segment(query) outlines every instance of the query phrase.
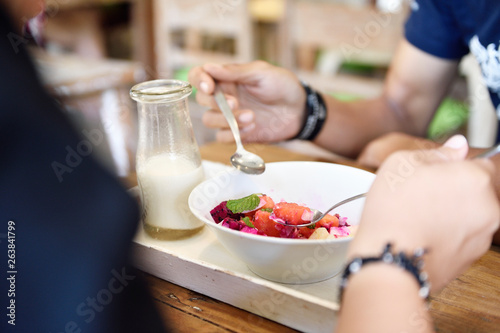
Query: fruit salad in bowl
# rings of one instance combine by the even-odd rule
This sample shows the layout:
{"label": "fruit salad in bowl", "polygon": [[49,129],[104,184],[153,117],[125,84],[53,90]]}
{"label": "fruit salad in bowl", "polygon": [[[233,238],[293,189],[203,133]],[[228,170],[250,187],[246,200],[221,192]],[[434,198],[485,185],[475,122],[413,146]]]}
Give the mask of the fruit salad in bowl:
{"label": "fruit salad in bowl", "polygon": [[[230,229],[252,234],[266,236],[284,238],[311,239],[324,239],[345,237],[352,236],[353,231],[351,226],[347,223],[347,217],[342,217],[338,214],[328,214],[316,223],[310,226],[297,228],[293,225],[305,224],[311,220],[313,214],[310,208],[304,205],[282,201],[277,203],[270,197],[264,194],[252,194],[242,198],[223,201],[213,208],[210,212],[214,222]],[[285,222],[287,225],[280,224]]]}
{"label": "fruit salad in bowl", "polygon": [[[263,278],[280,283],[295,284],[313,283],[329,279],[341,271],[346,259],[347,249],[352,237],[352,231],[359,224],[365,199],[356,200],[337,208],[330,217],[313,227],[296,228],[292,226],[277,227],[274,219],[283,219],[295,224],[307,216],[309,207],[324,211],[334,203],[359,193],[367,192],[375,178],[374,174],[364,170],[336,164],[317,162],[278,162],[266,164],[266,171],[260,175],[248,175],[233,169],[222,171],[195,187],[191,193],[188,202],[191,212],[208,226],[228,252],[245,263],[250,271]],[[252,206],[246,206],[247,201],[253,202]]]}

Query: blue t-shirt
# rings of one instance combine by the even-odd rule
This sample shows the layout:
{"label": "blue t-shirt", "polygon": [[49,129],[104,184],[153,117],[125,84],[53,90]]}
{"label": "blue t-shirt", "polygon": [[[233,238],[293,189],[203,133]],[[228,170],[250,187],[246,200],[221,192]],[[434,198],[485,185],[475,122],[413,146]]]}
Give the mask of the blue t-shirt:
{"label": "blue t-shirt", "polygon": [[[411,14],[405,26],[405,35],[407,40],[416,47],[430,54],[447,59],[459,59],[471,52],[476,58],[482,70],[484,81],[489,91],[491,99],[497,111],[497,115],[500,119],[500,2],[496,0],[455,0],[451,1],[437,0],[414,0],[411,5]],[[496,141],[500,141],[500,134]]]}

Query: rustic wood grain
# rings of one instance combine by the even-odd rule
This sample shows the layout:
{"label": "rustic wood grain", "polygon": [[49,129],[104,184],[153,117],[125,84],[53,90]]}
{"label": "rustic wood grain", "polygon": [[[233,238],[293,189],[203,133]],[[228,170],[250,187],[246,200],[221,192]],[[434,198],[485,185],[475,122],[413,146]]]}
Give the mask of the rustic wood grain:
{"label": "rustic wood grain", "polygon": [[[266,163],[286,161],[305,161],[332,162],[359,168],[372,172],[374,171],[373,169],[361,166],[354,161],[346,158],[339,157],[335,160],[325,159],[288,150],[275,145],[263,144],[245,144],[245,149],[262,157]],[[216,142],[210,142],[200,147],[200,152],[203,159],[230,165],[230,157],[236,150],[236,145]]]}
{"label": "rustic wood grain", "polygon": [[257,333],[262,332],[298,332],[285,326],[263,318],[214,299],[186,289],[148,274],[144,273],[145,279],[153,295],[154,300],[162,317],[175,330],[172,332],[253,332]]}
{"label": "rustic wood grain", "polygon": [[431,298],[430,305],[430,313],[434,320],[435,327],[438,332],[500,332],[500,247],[492,246],[490,250],[466,271],[439,293]]}
{"label": "rustic wood grain", "polygon": [[[245,149],[262,157],[266,163],[285,161],[316,161],[316,158],[286,150],[276,146],[263,144],[246,144]],[[199,148],[203,159],[230,165],[230,157],[236,150],[236,144],[228,144],[216,142],[210,142]]]}

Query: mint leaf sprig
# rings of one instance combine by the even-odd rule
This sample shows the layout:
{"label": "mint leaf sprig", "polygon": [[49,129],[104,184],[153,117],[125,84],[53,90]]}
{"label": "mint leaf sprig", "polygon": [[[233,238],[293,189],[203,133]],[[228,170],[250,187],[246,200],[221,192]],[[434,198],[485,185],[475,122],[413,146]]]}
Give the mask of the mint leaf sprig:
{"label": "mint leaf sprig", "polygon": [[228,200],[226,205],[229,210],[233,213],[237,214],[238,213],[255,210],[259,205],[260,201],[260,197],[256,194],[252,194],[250,195],[239,199],[229,200]]}

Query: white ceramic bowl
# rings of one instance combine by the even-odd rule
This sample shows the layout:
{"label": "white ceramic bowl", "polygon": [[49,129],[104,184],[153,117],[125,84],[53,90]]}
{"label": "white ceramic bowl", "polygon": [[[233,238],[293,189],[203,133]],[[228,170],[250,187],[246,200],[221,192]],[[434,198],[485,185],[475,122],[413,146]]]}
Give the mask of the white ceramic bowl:
{"label": "white ceramic bowl", "polygon": [[[344,265],[348,245],[352,238],[344,238],[324,240],[288,239],[262,236],[239,232],[216,224],[210,216],[210,210],[224,200],[240,198],[253,193],[263,193],[269,196],[276,202],[283,200],[305,205],[324,211],[335,203],[351,196],[368,191],[375,177],[373,173],[351,167],[322,162],[279,162],[266,164],[266,171],[260,175],[248,175],[233,169],[221,172],[198,185],[191,193],[189,199],[189,206],[194,215],[200,219],[213,230],[219,240],[229,252],[247,264],[250,270],[261,277],[275,282],[299,284],[318,282],[332,277],[340,272]],[[346,217],[351,225],[358,225],[365,199],[359,199],[338,208],[334,212]]]}

